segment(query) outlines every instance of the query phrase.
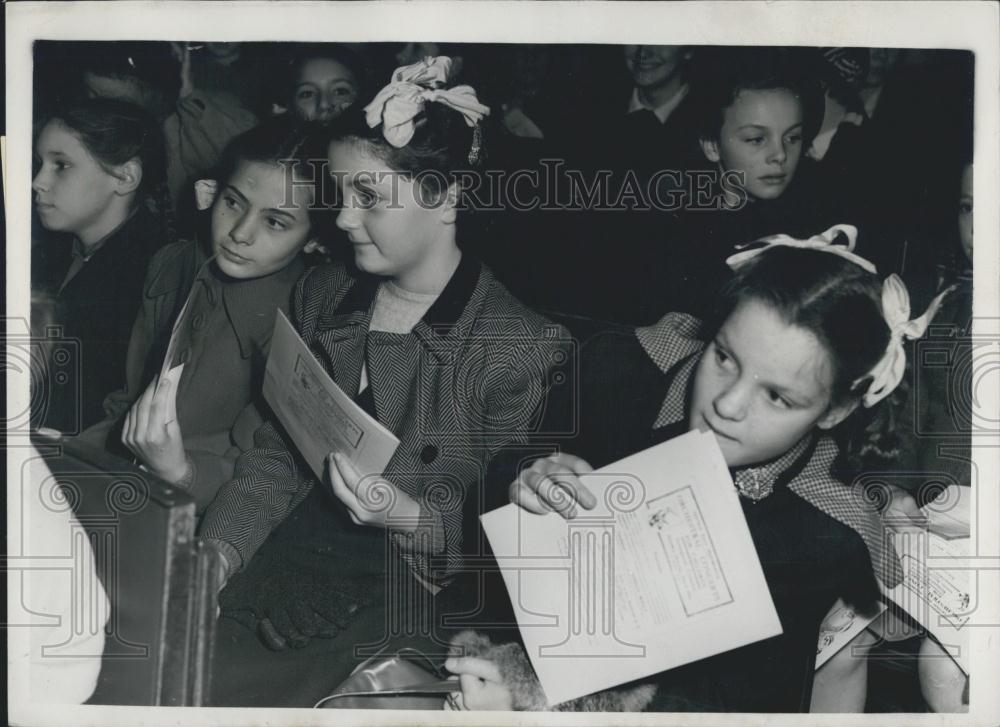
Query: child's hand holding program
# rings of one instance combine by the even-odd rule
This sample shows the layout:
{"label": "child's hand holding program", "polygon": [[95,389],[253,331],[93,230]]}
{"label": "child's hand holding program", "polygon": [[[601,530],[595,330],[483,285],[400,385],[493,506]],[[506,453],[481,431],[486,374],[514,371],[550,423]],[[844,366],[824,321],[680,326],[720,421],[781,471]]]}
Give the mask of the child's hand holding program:
{"label": "child's hand holding program", "polygon": [[582,458],[566,453],[557,453],[546,457],[535,460],[529,468],[522,470],[518,477],[511,485],[509,491],[510,500],[532,513],[541,514],[556,512],[568,519],[575,517],[579,506],[589,510],[595,507],[597,499],[578,478],[593,471],[593,467]]}
{"label": "child's hand holding program", "polygon": [[412,497],[382,477],[362,476],[348,459],[338,453],[330,453],[327,462],[327,471],[334,496],[344,504],[352,521],[356,524],[397,530],[403,532],[413,532],[419,522],[420,504]]}
{"label": "child's hand holding program", "polygon": [[185,450],[181,432],[176,416],[176,383],[169,377],[155,378],[126,415],[122,433],[122,441],[152,473],[171,483],[180,484],[190,477],[192,468]]}

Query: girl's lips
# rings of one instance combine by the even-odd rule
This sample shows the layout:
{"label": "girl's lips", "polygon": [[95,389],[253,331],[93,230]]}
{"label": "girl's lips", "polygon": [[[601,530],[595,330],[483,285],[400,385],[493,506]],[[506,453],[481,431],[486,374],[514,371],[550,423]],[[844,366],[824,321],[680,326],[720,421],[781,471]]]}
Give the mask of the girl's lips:
{"label": "girl's lips", "polygon": [[704,424],[708,429],[710,431],[720,438],[735,442],[739,440],[720,431],[707,420],[703,418],[702,420]]}
{"label": "girl's lips", "polygon": [[785,182],[788,176],[783,174],[781,175],[766,175],[759,178],[759,180],[767,184],[780,184]]}
{"label": "girl's lips", "polygon": [[226,258],[234,262],[239,263],[246,263],[250,262],[250,260],[238,254],[224,246],[220,246],[220,251]]}

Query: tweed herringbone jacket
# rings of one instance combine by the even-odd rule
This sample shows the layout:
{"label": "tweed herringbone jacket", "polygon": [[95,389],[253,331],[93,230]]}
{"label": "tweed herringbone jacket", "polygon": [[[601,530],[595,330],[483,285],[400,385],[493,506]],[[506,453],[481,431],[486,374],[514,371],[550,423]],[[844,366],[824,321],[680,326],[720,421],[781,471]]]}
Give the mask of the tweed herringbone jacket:
{"label": "tweed herringbone jacket", "polygon": [[[304,340],[344,392],[358,392],[362,365],[366,365],[376,417],[400,439],[400,445],[383,473],[384,478],[421,504],[421,524],[415,534],[390,533],[391,540],[405,560],[420,577],[437,583],[445,580],[461,561],[462,505],[469,488],[484,486],[489,459],[508,445],[523,444],[539,422],[549,370],[567,355],[568,335],[565,330],[524,307],[478,262],[465,255],[442,294],[408,335],[368,331],[380,279],[366,274],[357,277],[338,264],[308,270],[296,287],[293,306],[294,322]],[[225,485],[206,514],[201,535],[221,549],[234,569],[243,568],[271,531],[304,497],[317,482],[280,425],[268,421],[256,432],[256,446],[238,459],[234,480]]]}

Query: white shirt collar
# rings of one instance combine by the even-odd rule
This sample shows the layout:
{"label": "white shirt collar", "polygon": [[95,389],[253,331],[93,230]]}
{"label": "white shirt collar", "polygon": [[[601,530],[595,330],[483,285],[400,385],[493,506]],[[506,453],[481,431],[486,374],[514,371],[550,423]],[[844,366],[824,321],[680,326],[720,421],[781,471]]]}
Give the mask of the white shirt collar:
{"label": "white shirt collar", "polygon": [[661,123],[665,123],[669,117],[685,97],[688,91],[688,86],[684,85],[669,99],[655,108],[650,108],[642,103],[639,98],[638,89],[634,87],[628,108],[628,113],[632,113],[639,110],[646,109],[651,110]]}

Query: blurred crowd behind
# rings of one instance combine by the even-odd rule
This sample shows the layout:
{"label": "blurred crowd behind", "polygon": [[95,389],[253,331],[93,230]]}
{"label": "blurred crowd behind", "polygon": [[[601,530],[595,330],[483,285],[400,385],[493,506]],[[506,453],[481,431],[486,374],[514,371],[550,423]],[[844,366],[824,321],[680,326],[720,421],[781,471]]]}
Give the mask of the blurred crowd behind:
{"label": "blurred crowd behind", "polygon": [[[162,131],[166,149],[161,171],[148,164],[144,176],[162,178],[146,203],[154,209],[142,247],[116,276],[140,282],[153,247],[196,234],[199,222],[192,182],[213,175],[227,141],[270,117],[283,115],[312,124],[328,123],[349,109],[363,107],[397,67],[442,53],[453,58],[451,83],[469,83],[491,110],[484,133],[485,171],[466,190],[467,211],[459,224],[459,243],[484,261],[522,302],[544,311],[636,325],[650,324],[668,310],[702,314],[728,270],[723,262],[735,245],[778,232],[803,238],[841,222],[859,227],[858,252],[877,264],[880,274],[900,273],[912,292],[915,308],[925,304],[945,281],[969,276],[972,251],[962,252],[957,215],[970,225],[974,55],[967,51],[841,48],[396,43],[341,44],[165,42],[38,42],[35,47],[34,117],[36,125],[85,98],[114,98],[143,106]],[[65,260],[49,261],[48,250],[69,250],[39,223],[36,209],[33,227],[33,278],[36,286],[58,286],[66,270]],[[326,248],[334,258],[348,247],[331,224]],[[76,310],[85,309],[92,291],[82,290]],[[132,319],[122,313],[124,340]]]}

